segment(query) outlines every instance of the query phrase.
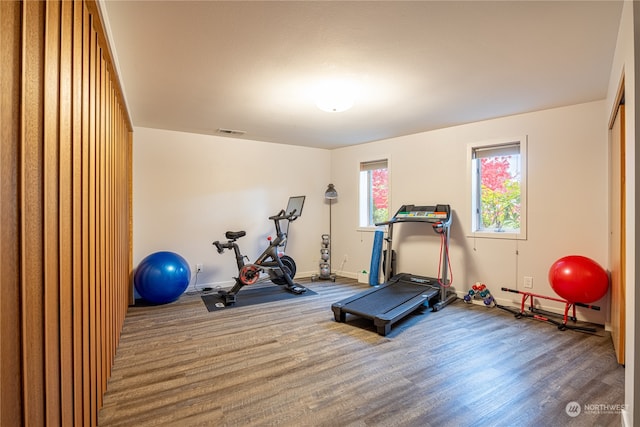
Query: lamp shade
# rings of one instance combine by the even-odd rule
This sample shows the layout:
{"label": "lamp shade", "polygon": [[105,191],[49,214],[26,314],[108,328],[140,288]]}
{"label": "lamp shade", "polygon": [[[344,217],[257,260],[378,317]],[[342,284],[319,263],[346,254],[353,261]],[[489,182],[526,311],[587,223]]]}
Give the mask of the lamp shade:
{"label": "lamp shade", "polygon": [[325,192],[325,199],[330,200],[332,200],[337,199],[338,195],[337,191],[334,186],[333,184],[329,184],[327,189]]}

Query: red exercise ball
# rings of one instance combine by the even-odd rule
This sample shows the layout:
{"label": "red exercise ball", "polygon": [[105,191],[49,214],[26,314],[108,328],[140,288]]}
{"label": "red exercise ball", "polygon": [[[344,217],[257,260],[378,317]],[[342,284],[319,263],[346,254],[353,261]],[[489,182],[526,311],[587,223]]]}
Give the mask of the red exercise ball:
{"label": "red exercise ball", "polygon": [[598,263],[587,257],[575,255],[571,255],[559,259],[552,264],[548,274],[548,278],[552,288],[559,296],[570,302],[592,303],[603,297],[607,292],[609,284],[609,278],[607,273]]}

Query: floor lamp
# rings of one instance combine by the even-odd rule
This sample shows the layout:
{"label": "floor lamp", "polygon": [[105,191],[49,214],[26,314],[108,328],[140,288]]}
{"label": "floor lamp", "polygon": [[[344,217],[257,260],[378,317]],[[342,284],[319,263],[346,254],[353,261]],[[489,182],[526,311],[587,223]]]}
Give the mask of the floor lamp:
{"label": "floor lamp", "polygon": [[329,256],[330,276],[332,271],[331,253],[332,247],[331,249],[332,231],[332,211],[331,213],[332,202],[337,199],[338,195],[337,191],[335,188],[334,184],[330,183],[324,195],[325,199],[329,201],[330,218],[329,219],[329,250],[330,248]]}

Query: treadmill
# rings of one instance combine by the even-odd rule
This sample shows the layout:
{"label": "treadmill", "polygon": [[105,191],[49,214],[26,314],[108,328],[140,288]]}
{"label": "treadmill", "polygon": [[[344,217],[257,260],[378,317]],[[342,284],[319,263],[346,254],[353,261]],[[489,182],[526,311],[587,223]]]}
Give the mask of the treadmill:
{"label": "treadmill", "polygon": [[432,226],[435,232],[443,236],[443,245],[448,246],[450,227],[452,219],[450,206],[445,204],[440,204],[433,206],[403,205],[390,221],[375,224],[388,227],[386,256],[384,262],[385,283],[332,304],[332,308],[336,322],[345,322],[347,313],[372,320],[379,334],[385,336],[390,332],[392,324],[400,320],[418,309],[431,307],[436,312],[457,298],[454,292],[448,291],[448,264],[447,251],[442,251],[441,265],[442,277],[438,278],[419,276],[408,273],[400,273],[392,277],[392,258],[393,229],[396,224],[411,222],[417,222]]}

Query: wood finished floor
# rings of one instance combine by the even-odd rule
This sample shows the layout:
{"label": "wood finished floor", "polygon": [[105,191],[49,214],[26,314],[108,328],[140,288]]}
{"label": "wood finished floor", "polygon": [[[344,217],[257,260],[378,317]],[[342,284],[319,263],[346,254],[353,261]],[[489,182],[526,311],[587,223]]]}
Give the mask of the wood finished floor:
{"label": "wood finished floor", "polygon": [[[558,330],[555,326],[531,319],[519,319],[500,309],[468,305],[459,300],[438,312],[416,313],[395,324],[388,336],[378,336],[371,321],[349,316],[346,323],[334,322],[331,304],[369,287],[340,277],[336,282],[299,280],[319,294],[286,301],[208,312],[199,295],[186,295],[173,304],[151,307],[131,307],[127,316],[99,419],[99,426],[374,426],[621,426],[621,415],[603,406],[624,404],[624,368],[617,364],[609,333],[600,329],[594,334]],[[570,401],[580,403],[583,412],[570,418],[564,410]]]}

